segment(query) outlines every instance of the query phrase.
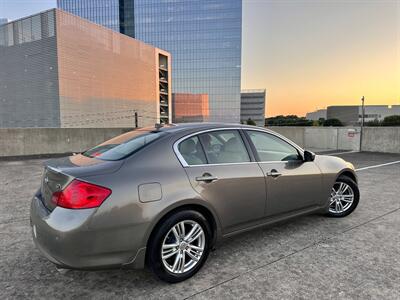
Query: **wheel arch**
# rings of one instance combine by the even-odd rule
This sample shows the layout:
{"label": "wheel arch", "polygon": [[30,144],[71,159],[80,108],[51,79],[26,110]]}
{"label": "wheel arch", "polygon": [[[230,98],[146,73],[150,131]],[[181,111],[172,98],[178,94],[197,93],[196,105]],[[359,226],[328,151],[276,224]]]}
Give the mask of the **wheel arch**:
{"label": "wheel arch", "polygon": [[[170,216],[180,211],[188,210],[192,210],[196,211],[200,213],[205,217],[209,224],[211,228],[212,237],[211,240],[211,248],[215,244],[217,240],[221,235],[221,231],[219,222],[218,218],[211,208],[197,202],[185,202],[178,205],[175,205],[164,210],[160,217],[157,219],[151,227],[147,235],[146,248],[148,249],[149,244],[156,231],[165,219],[166,219]],[[147,249],[146,252],[146,257],[145,261],[147,261]]]}
{"label": "wheel arch", "polygon": [[340,171],[337,176],[335,182],[339,177],[344,176],[346,176],[353,180],[357,185],[358,183],[357,177],[356,175],[354,171],[355,170],[347,169],[343,169],[342,171],[341,169],[341,173]]}

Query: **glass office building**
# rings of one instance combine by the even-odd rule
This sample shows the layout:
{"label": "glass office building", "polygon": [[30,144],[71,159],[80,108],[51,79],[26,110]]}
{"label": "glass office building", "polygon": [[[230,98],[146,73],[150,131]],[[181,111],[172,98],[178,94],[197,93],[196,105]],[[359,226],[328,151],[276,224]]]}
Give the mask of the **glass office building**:
{"label": "glass office building", "polygon": [[58,0],[58,7],[97,23],[168,51],[172,56],[172,89],[173,93],[192,94],[207,94],[209,98],[209,121],[240,122],[241,50],[242,0],[176,0],[172,1],[154,0],[113,0],[109,1],[99,0]]}

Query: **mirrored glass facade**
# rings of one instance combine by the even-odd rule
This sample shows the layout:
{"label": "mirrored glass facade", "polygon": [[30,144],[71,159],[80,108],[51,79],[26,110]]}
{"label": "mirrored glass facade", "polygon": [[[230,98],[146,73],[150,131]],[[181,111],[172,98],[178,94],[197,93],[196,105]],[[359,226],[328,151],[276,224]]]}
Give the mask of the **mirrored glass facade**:
{"label": "mirrored glass facade", "polygon": [[[172,1],[158,0],[114,0],[110,1],[96,0],[86,1],[58,0],[58,4],[61,8],[102,25],[131,36],[160,48],[167,50],[172,56],[172,89],[173,93],[207,94],[209,98],[209,121],[240,122],[241,48],[242,0],[176,0]],[[109,17],[104,17],[107,12],[107,8],[101,5],[108,3]]]}

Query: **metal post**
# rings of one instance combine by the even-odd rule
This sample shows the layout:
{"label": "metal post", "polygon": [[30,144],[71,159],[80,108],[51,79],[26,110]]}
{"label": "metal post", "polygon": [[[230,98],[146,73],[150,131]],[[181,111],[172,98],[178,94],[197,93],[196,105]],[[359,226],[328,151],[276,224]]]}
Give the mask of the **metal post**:
{"label": "metal post", "polygon": [[138,114],[136,111],[134,114],[135,124],[135,128],[138,128]]}
{"label": "metal post", "polygon": [[362,113],[361,111],[362,115],[361,121],[360,136],[360,143],[359,150],[361,153],[362,149],[362,145],[363,133],[364,124],[365,114],[365,110],[364,105],[365,99],[363,95],[361,99],[362,103]]}

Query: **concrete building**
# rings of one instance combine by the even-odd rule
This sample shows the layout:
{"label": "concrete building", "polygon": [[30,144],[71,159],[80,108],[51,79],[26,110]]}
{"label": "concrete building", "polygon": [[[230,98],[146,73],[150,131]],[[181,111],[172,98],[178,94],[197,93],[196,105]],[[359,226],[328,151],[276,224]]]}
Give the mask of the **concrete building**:
{"label": "concrete building", "polygon": [[242,8],[242,0],[176,0],[172,1],[158,0],[66,0],[57,0],[58,7],[116,31],[169,51],[173,55],[172,66],[173,84],[172,91],[176,93],[197,94],[208,94],[209,100],[210,121],[240,122],[241,56]]}
{"label": "concrete building", "polygon": [[5,24],[9,22],[9,19],[7,18],[0,18],[0,25]]}
{"label": "concrete building", "polygon": [[310,112],[306,114],[306,119],[311,120],[318,120],[322,118],[325,119],[327,118],[327,109],[320,109],[313,112]]}
{"label": "concrete building", "polygon": [[247,120],[250,119],[256,122],[257,126],[265,127],[265,117],[266,111],[265,113],[266,101],[266,89],[254,89],[252,90],[241,90],[241,110],[240,108],[241,116],[241,122],[246,123]]}
{"label": "concrete building", "polygon": [[209,121],[209,99],[207,94],[194,94],[172,93],[172,119],[174,123],[191,122],[205,122]]}
{"label": "concrete building", "polygon": [[[327,119],[335,118],[340,120],[346,125],[356,125],[361,123],[362,117],[362,106],[328,106],[327,109]],[[386,116],[395,115],[400,115],[400,105],[366,105],[365,110],[364,121],[367,122],[377,120],[382,121]]]}
{"label": "concrete building", "polygon": [[171,117],[171,58],[169,53],[76,16],[60,10],[54,9],[0,26],[0,127],[127,127],[134,126],[134,112],[137,111],[139,116],[139,126],[149,126],[159,122],[168,123]]}

